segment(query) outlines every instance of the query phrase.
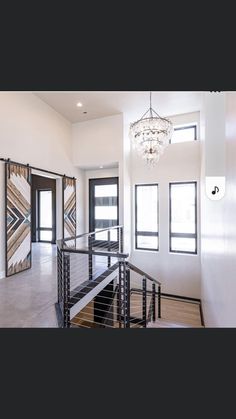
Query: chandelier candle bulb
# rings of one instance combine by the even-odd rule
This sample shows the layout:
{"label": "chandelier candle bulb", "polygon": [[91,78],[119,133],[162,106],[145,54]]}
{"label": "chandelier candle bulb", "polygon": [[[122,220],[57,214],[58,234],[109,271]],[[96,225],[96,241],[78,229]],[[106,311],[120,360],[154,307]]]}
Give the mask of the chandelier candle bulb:
{"label": "chandelier candle bulb", "polygon": [[173,126],[170,120],[162,117],[152,108],[151,95],[150,91],[150,107],[141,118],[137,121],[130,124],[130,130],[129,134],[133,144],[139,155],[144,158],[147,164],[152,167],[157,163],[159,159],[161,154],[163,154],[164,150],[168,145],[172,135],[173,131]]}

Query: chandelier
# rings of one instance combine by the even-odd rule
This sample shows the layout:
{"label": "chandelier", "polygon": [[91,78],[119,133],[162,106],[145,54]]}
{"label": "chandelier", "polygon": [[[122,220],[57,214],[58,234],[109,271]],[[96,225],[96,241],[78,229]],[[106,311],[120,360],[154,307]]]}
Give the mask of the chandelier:
{"label": "chandelier", "polygon": [[150,166],[154,166],[158,161],[165,148],[168,146],[173,131],[173,127],[171,121],[158,115],[152,107],[152,95],[150,91],[150,107],[140,119],[130,124],[130,137],[134,146],[140,156],[145,159],[146,163]]}

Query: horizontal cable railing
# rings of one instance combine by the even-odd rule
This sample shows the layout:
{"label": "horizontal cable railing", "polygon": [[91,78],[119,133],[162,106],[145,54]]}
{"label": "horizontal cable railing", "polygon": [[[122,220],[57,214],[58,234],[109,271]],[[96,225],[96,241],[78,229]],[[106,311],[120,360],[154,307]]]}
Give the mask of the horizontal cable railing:
{"label": "horizontal cable railing", "polygon": [[156,280],[148,274],[143,271],[139,268],[129,262],[128,262],[130,269],[139,274],[145,277],[145,278],[158,285],[162,285],[161,284],[160,282]]}
{"label": "horizontal cable railing", "polygon": [[[115,226],[110,228],[100,230],[57,241],[58,281],[58,299],[57,308],[61,312],[62,327],[97,328],[110,328],[145,327],[150,320],[155,320],[156,312],[156,294],[160,293],[160,282],[127,261],[129,255],[123,252],[123,226]],[[158,315],[160,318],[160,302],[158,298]],[[156,284],[158,288],[158,293],[156,291]],[[152,292],[150,296],[150,285]]]}

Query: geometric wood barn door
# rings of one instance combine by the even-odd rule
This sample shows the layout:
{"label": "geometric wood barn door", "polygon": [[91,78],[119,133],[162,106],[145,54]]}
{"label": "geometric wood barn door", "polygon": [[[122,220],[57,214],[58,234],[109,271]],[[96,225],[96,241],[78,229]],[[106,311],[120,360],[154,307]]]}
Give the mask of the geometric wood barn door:
{"label": "geometric wood barn door", "polygon": [[5,163],[5,184],[6,216],[6,275],[7,277],[31,268],[31,168],[11,163]]}
{"label": "geometric wood barn door", "polygon": [[65,177],[64,175],[63,180],[63,235],[63,239],[65,239],[69,237],[75,237],[76,235],[76,180],[71,178]]}

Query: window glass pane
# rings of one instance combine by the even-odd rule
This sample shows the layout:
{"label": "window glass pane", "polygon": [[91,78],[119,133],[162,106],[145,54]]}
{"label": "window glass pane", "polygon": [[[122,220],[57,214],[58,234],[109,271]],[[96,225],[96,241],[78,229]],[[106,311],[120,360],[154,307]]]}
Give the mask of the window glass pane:
{"label": "window glass pane", "polygon": [[116,220],[117,218],[117,206],[95,206],[95,218],[96,220],[100,219],[107,220]]}
{"label": "window glass pane", "polygon": [[172,184],[171,187],[171,233],[195,233],[195,184]]}
{"label": "window glass pane", "polygon": [[[103,232],[95,234],[95,240],[103,240],[107,241],[108,239],[108,235],[107,231],[103,231]],[[95,229],[95,231],[97,231],[100,229]]]}
{"label": "window glass pane", "polygon": [[52,226],[52,191],[40,191],[40,209],[39,207],[40,215],[40,227],[49,228],[53,227]]}
{"label": "window glass pane", "polygon": [[177,143],[193,141],[195,140],[195,128],[193,127],[184,127],[182,128],[174,129],[171,140],[171,143]]}
{"label": "window glass pane", "polygon": [[118,241],[118,236],[117,229],[113,229],[111,230],[110,231],[110,240],[113,241]]}
{"label": "window glass pane", "polygon": [[45,241],[52,241],[52,231],[40,231],[40,240]]}
{"label": "window glass pane", "polygon": [[117,184],[112,184],[108,185],[95,185],[95,197],[116,197],[117,195]]}
{"label": "window glass pane", "polygon": [[[108,238],[108,232],[106,231],[103,232],[95,234],[95,240],[106,240],[107,242]],[[116,241],[118,240],[118,236],[117,229],[113,229],[111,230],[110,231],[110,241]],[[95,229],[95,231],[97,231],[100,229]]]}
{"label": "window glass pane", "polygon": [[137,231],[154,232],[158,231],[158,185],[138,185],[136,191],[137,195],[136,199],[137,211]]}
{"label": "window glass pane", "polygon": [[195,238],[188,238],[172,237],[171,240],[171,250],[174,251],[193,252],[197,251],[196,250],[196,242]]}
{"label": "window glass pane", "polygon": [[137,239],[137,248],[144,248],[157,250],[158,248],[158,237],[152,236],[139,236],[138,234]]}

